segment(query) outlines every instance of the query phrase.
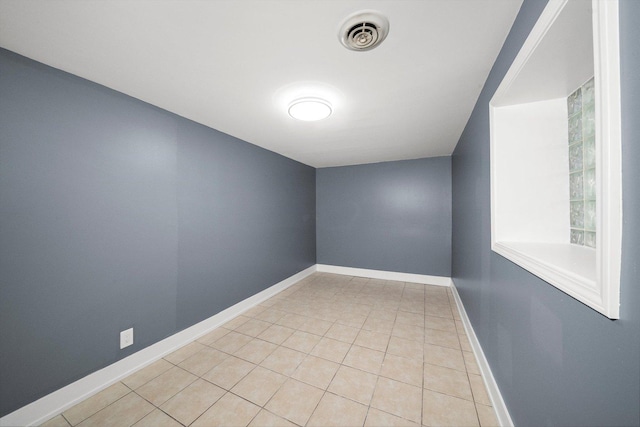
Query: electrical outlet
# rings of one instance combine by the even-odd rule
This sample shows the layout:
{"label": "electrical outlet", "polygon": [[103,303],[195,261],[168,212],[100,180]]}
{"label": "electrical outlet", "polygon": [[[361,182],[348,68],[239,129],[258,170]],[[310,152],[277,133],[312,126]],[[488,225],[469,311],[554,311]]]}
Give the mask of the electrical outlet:
{"label": "electrical outlet", "polygon": [[120,349],[122,349],[129,346],[133,344],[133,328],[131,328],[120,332]]}

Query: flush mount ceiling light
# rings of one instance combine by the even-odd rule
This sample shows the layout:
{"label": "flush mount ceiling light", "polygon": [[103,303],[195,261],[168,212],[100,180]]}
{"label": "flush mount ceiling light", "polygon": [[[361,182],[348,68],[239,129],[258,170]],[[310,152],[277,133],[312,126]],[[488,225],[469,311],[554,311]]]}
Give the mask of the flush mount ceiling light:
{"label": "flush mount ceiling light", "polygon": [[389,29],[389,21],[377,11],[365,10],[353,14],[346,18],[341,25],[338,36],[342,44],[348,49],[356,51],[364,51],[373,49],[381,43],[387,36]]}
{"label": "flush mount ceiling light", "polygon": [[288,111],[290,116],[296,119],[304,121],[316,121],[324,119],[331,115],[332,111],[330,103],[322,99],[316,98],[302,98],[294,101],[290,104]]}

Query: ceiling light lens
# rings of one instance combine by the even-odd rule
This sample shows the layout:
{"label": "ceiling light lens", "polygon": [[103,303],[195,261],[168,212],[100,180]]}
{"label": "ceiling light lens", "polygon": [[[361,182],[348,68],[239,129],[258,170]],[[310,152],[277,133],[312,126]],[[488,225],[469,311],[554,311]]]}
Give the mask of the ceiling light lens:
{"label": "ceiling light lens", "polygon": [[332,112],[331,106],[328,102],[321,99],[311,98],[305,98],[294,101],[289,108],[289,115],[296,119],[304,121],[314,121],[321,120],[328,117]]}

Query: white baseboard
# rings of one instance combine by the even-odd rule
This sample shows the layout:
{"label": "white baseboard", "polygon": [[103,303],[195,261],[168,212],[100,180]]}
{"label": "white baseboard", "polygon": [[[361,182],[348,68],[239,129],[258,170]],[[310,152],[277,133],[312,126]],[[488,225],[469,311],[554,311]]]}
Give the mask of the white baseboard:
{"label": "white baseboard", "polygon": [[442,276],[434,276],[406,273],[375,270],[347,267],[329,265],[317,264],[317,271],[337,274],[388,280],[401,281],[449,287],[451,284],[451,278]]}
{"label": "white baseboard", "polygon": [[164,356],[206,334],[244,312],[298,282],[316,271],[316,266],[314,265],[242,301],[228,308],[217,314],[108,366],[84,377],[17,410],[0,418],[0,426],[31,426],[40,424],[124,378],[134,372],[158,360]]}
{"label": "white baseboard", "polygon": [[468,317],[454,283],[452,279],[452,284],[451,288],[457,306],[459,310],[461,319],[473,350],[480,370],[486,384],[488,393],[495,411],[499,425],[503,427],[513,427],[514,425],[486,358]]}

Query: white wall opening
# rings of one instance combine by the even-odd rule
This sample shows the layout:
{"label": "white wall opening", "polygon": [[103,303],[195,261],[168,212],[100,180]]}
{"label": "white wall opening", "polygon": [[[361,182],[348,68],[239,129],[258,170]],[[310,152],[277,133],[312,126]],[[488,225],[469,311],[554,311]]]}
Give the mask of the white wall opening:
{"label": "white wall opening", "polygon": [[[613,319],[619,317],[619,286],[622,218],[618,20],[618,1],[551,0],[538,21],[490,102],[491,130],[491,174],[492,250],[502,255],[599,312]],[[596,193],[596,248],[570,244],[570,205],[567,97],[592,77],[594,78],[595,99]]]}

